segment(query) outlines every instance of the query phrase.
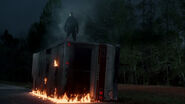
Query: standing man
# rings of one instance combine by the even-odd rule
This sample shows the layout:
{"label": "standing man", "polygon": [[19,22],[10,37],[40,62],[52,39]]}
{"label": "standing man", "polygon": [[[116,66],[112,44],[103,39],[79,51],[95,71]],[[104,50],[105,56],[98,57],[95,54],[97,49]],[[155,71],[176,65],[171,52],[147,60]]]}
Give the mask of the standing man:
{"label": "standing man", "polygon": [[78,29],[78,23],[76,19],[73,15],[71,11],[69,14],[68,20],[67,18],[64,28],[64,29],[67,34],[67,36],[65,40],[67,40],[72,33],[73,40],[76,41],[77,33],[78,35],[78,31],[79,27]]}

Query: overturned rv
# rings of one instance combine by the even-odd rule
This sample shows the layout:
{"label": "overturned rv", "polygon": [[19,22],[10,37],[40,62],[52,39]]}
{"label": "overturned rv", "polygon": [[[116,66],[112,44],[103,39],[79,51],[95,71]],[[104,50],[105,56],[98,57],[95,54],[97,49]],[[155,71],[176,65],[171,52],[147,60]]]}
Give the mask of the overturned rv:
{"label": "overturned rv", "polygon": [[32,73],[33,79],[33,89],[46,90],[47,95],[49,96],[53,93],[56,88],[58,90],[57,95],[61,95],[65,93],[70,94],[79,94],[90,93],[90,96],[93,101],[99,100],[104,101],[117,100],[117,73],[119,65],[119,47],[107,44],[90,43],[70,42],[64,42],[64,43],[56,45],[51,48],[49,48],[34,54],[33,57]]}

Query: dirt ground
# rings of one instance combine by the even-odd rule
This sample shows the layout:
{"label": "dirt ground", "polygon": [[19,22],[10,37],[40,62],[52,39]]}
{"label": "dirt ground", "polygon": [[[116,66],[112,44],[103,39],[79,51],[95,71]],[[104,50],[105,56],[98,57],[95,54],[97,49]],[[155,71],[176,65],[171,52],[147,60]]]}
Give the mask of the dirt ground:
{"label": "dirt ground", "polygon": [[121,91],[137,91],[146,92],[158,94],[169,95],[174,96],[178,96],[185,97],[185,87],[176,87],[160,86],[151,86],[135,85],[127,85],[119,84],[118,86],[118,90]]}
{"label": "dirt ground", "polygon": [[135,85],[127,85],[119,84],[118,87],[118,98],[120,103],[121,101],[121,104],[185,104],[185,87],[179,87],[161,86],[153,86]]}

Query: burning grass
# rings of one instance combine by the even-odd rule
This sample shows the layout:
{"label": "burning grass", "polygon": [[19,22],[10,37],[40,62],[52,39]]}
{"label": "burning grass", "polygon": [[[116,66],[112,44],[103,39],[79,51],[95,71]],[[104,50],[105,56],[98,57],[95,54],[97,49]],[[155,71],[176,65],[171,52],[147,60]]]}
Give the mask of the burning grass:
{"label": "burning grass", "polygon": [[34,90],[30,93],[35,96],[44,99],[42,100],[47,100],[51,101],[55,103],[91,103],[91,101],[90,94],[78,95],[71,95],[71,97],[68,97],[66,93],[62,96],[60,97],[57,96],[57,91],[55,88],[55,91],[53,95],[51,96],[47,96],[47,95],[46,91],[44,91]]}

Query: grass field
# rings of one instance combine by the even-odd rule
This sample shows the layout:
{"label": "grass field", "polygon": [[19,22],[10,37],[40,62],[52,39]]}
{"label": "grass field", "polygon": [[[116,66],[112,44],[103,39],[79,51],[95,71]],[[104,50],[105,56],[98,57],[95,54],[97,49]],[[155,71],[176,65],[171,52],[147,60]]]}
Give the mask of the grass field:
{"label": "grass field", "polygon": [[174,87],[158,86],[147,86],[129,85],[120,85],[118,86],[119,92],[119,99],[122,103],[127,104],[185,104],[185,88],[178,87]]}

